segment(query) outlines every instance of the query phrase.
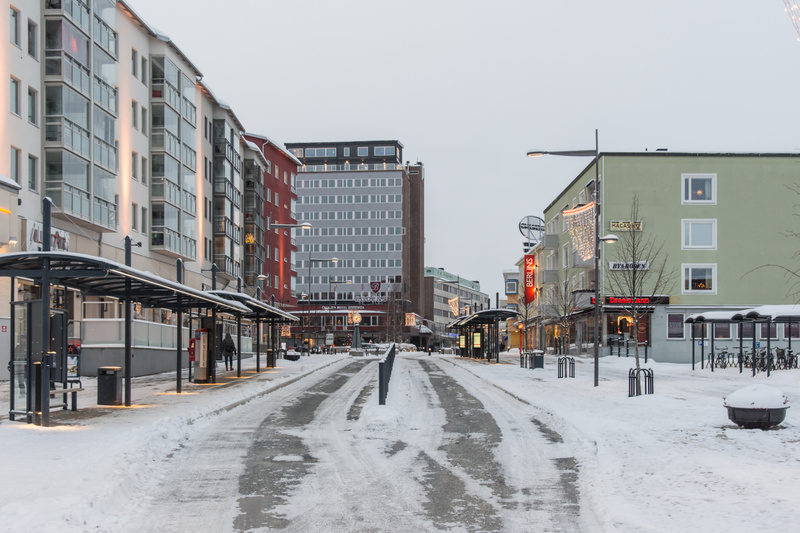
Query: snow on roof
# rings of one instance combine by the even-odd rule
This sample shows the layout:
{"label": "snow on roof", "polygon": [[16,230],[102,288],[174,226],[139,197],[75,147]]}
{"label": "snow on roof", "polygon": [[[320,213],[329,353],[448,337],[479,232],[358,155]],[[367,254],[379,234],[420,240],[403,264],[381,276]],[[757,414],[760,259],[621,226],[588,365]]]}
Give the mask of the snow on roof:
{"label": "snow on roof", "polygon": [[280,151],[296,164],[300,167],[304,164],[281,143],[275,141],[268,137],[263,135],[246,132],[246,134],[252,137],[258,138],[263,140],[270,144]]}
{"label": "snow on roof", "polygon": [[0,175],[0,185],[13,189],[17,191],[22,188],[17,182],[1,174]]}

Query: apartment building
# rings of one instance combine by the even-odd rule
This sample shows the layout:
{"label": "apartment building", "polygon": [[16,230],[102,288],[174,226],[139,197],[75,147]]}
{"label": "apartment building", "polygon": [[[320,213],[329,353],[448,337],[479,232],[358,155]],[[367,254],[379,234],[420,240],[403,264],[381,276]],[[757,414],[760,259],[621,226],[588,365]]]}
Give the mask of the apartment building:
{"label": "apartment building", "polygon": [[[42,204],[45,197],[52,199],[52,249],[80,253],[125,262],[125,238],[132,240],[132,266],[174,280],[178,258],[184,267],[182,282],[195,288],[241,290],[252,294],[291,279],[293,255],[282,251],[276,279],[264,286],[268,270],[265,207],[272,200],[281,210],[268,216],[291,220],[295,198],[293,190],[297,162],[285,149],[271,153],[263,136],[244,137],[245,127],[233,109],[214,94],[208,81],[175,42],[142,19],[131,2],[108,0],[14,0],[3,12],[10,39],[2,39],[3,58],[0,69],[8,81],[2,93],[5,117],[0,127],[0,252],[41,250]],[[67,290],[61,298],[75,327],[70,334],[88,350],[93,343],[111,345],[119,342],[105,322],[120,317],[120,303]],[[0,280],[0,316],[7,314],[9,299],[39,298],[38,289],[25,280]],[[136,309],[149,331],[174,326],[175,316],[164,310]],[[161,350],[158,334],[141,335],[136,353]],[[243,339],[242,351],[250,351],[250,337]],[[288,291],[275,293],[280,302]]]}
{"label": "apartment building", "polygon": [[458,339],[457,333],[448,331],[446,326],[453,322],[458,316],[465,315],[481,310],[491,308],[491,300],[488,294],[481,291],[480,282],[464,279],[441,268],[431,267],[425,267],[425,274],[426,293],[431,296],[426,302],[425,315],[433,320],[434,347],[449,346]]}

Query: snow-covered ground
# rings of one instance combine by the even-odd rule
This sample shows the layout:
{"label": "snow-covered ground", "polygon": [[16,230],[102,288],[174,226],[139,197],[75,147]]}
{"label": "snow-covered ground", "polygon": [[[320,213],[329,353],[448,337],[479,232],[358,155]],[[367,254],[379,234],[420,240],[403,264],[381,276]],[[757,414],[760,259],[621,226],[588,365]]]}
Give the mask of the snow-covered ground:
{"label": "snow-covered ground", "polygon": [[[800,509],[795,500],[800,491],[800,426],[793,406],[779,428],[768,431],[741,429],[729,422],[722,398],[753,383],[765,384],[784,393],[792,405],[800,396],[800,370],[776,371],[771,376],[739,374],[737,369],[693,370],[687,365],[649,363],[655,374],[655,394],[628,399],[627,373],[634,359],[607,357],[600,360],[600,387],[593,387],[592,359],[577,358],[576,379],[557,379],[555,358],[548,355],[544,369],[521,369],[516,355],[507,354],[498,365],[435,354],[446,365],[456,365],[480,378],[486,384],[534,407],[540,420],[562,435],[565,447],[578,459],[583,512],[594,515],[600,531],[640,532],[645,531],[792,531],[800,521]],[[95,380],[86,378],[79,402],[86,416],[78,425],[56,425],[46,428],[0,420],[0,438],[4,451],[0,459],[0,531],[81,531],[113,514],[115,523],[125,522],[121,513],[135,512],[128,499],[147,484],[166,458],[239,402],[247,400],[345,357],[334,355],[313,355],[294,362],[281,360],[279,368],[228,386],[186,386],[187,394],[170,394],[175,378],[168,375],[136,379],[133,386],[135,407],[114,409],[101,416],[91,416],[96,397]],[[365,425],[378,426],[405,416],[399,382],[393,382],[386,406],[377,406],[377,387],[361,413]],[[8,382],[0,383],[0,414],[8,413]]]}

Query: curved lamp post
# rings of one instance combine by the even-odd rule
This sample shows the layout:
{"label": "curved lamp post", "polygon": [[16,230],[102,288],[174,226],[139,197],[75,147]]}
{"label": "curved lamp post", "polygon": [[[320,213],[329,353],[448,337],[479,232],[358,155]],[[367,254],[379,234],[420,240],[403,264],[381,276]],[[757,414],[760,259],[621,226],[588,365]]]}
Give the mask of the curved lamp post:
{"label": "curved lamp post", "polygon": [[601,307],[600,302],[600,273],[599,266],[601,242],[612,243],[619,239],[616,235],[610,234],[600,237],[600,218],[601,194],[599,164],[599,134],[596,128],[595,133],[595,150],[550,151],[534,150],[527,152],[528,157],[539,157],[543,155],[552,155],[574,157],[593,157],[595,166],[595,238],[594,257],[595,279],[594,318],[594,386],[599,386],[599,332]]}

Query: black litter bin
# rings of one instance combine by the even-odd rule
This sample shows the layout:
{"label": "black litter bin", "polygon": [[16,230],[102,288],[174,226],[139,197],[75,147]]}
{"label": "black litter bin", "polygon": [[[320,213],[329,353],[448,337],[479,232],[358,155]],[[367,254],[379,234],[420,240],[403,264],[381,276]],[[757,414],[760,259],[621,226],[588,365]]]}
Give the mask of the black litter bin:
{"label": "black litter bin", "polygon": [[533,350],[532,353],[532,364],[531,368],[533,369],[540,368],[544,369],[544,352],[540,350]]}
{"label": "black litter bin", "polygon": [[272,349],[267,349],[267,366],[270,368],[274,368],[276,365],[275,355],[275,351]]}
{"label": "black litter bin", "polygon": [[98,368],[97,391],[97,401],[98,405],[122,405],[122,378],[121,367],[108,366]]}

